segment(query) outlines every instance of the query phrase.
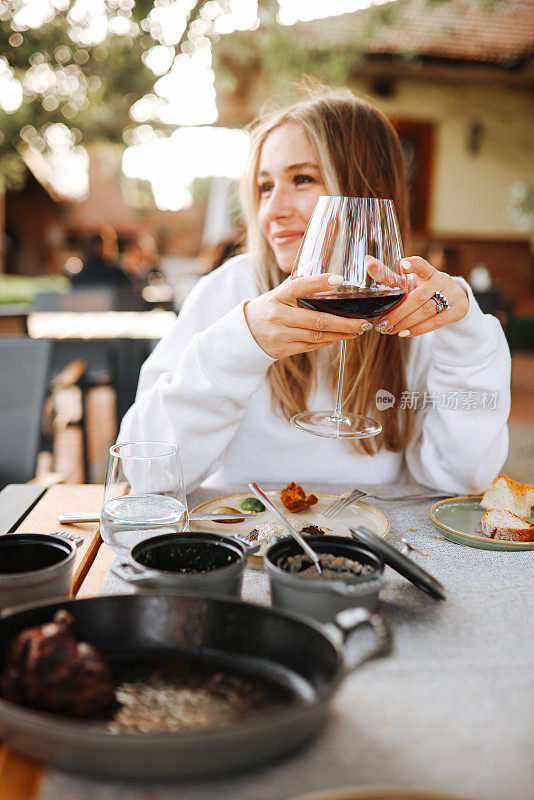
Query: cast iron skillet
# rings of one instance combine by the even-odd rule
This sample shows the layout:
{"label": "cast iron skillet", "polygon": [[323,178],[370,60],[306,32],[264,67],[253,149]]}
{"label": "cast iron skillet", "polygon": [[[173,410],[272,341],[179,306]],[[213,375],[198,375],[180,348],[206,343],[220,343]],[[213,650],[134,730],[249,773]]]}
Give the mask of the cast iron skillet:
{"label": "cast iron skillet", "polygon": [[[148,657],[209,659],[223,668],[269,678],[290,690],[293,700],[220,730],[190,734],[110,734],[101,723],[71,720],[0,699],[0,737],[17,751],[65,770],[100,777],[136,780],[188,778],[252,767],[285,756],[311,739],[319,731],[332,697],[344,677],[367,660],[390,652],[390,633],[381,617],[361,608],[346,609],[336,617],[336,626],[322,626],[304,617],[217,596],[124,595],[33,605],[0,618],[0,661],[4,661],[5,645],[21,630],[50,621],[57,609],[65,608],[74,616],[76,638],[93,643],[112,664],[145,662]],[[345,648],[342,639],[364,622],[372,626],[377,641],[370,651],[353,655],[353,636]]]}

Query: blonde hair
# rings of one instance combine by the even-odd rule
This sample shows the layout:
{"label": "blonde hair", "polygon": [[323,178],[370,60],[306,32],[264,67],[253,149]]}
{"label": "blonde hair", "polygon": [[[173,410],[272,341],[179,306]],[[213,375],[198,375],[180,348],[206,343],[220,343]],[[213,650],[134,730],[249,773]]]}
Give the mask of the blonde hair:
{"label": "blonde hair", "polygon": [[[305,130],[316,152],[323,181],[331,196],[392,198],[394,202],[405,247],[409,233],[407,190],[403,154],[398,135],[385,115],[369,103],[347,90],[326,91],[322,90],[286,109],[261,117],[251,125],[251,146],[248,165],[242,183],[242,202],[247,224],[247,249],[253,256],[259,291],[263,293],[276,287],[287,277],[278,267],[272,250],[259,228],[257,219],[260,197],[257,176],[259,161],[264,141],[273,130],[287,123],[297,123]],[[347,343],[344,385],[344,409],[365,415],[373,407],[377,391],[385,388],[399,400],[406,387],[406,341],[372,331]],[[268,375],[275,410],[279,410],[288,419],[306,408],[316,380],[316,353],[312,351],[279,360],[270,367]],[[382,433],[373,439],[351,440],[356,451],[372,454],[382,447],[392,451],[402,450],[411,431],[411,415],[397,404],[395,410],[388,413],[373,408],[373,417],[379,419],[383,427]],[[332,364],[332,384],[337,380],[338,353]]]}

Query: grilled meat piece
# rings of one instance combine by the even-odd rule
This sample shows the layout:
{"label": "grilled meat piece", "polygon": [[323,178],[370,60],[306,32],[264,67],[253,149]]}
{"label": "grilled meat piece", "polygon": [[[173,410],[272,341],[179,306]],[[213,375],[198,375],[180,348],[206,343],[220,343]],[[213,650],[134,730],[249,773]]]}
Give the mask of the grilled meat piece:
{"label": "grilled meat piece", "polygon": [[4,698],[36,708],[54,713],[83,718],[98,717],[110,710],[115,701],[114,685],[110,669],[98,651],[90,643],[76,641],[72,631],[73,617],[62,609],[57,612],[52,622],[22,631],[9,646],[5,665],[0,676],[0,692]]}
{"label": "grilled meat piece", "polygon": [[318,502],[318,498],[312,494],[306,497],[304,490],[300,485],[291,482],[281,493],[281,499],[286,508],[294,513],[306,509]]}

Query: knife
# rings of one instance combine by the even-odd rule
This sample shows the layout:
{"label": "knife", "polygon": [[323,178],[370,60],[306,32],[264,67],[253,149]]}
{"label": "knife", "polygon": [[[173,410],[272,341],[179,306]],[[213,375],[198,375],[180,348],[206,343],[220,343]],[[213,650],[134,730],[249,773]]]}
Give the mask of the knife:
{"label": "knife", "polygon": [[[234,514],[189,513],[188,517],[190,521],[213,521],[228,522],[248,518],[252,518],[258,515],[252,512],[239,512]],[[58,516],[58,521],[63,524],[73,523],[96,522],[100,521],[100,513],[85,512],[83,513],[69,513]],[[166,522],[165,525],[169,525],[174,524],[171,522]]]}

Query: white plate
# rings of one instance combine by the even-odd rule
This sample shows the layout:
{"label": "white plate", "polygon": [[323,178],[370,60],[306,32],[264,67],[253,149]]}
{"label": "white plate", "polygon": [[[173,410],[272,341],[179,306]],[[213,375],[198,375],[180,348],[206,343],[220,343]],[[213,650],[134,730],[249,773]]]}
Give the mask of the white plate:
{"label": "white plate", "polygon": [[[267,495],[281,512],[290,520],[296,518],[308,525],[316,525],[325,530],[328,535],[350,536],[349,527],[362,524],[382,539],[387,537],[389,530],[389,521],[385,514],[376,507],[360,501],[354,502],[333,519],[324,518],[321,512],[333,501],[334,495],[311,490],[307,494],[313,493],[318,498],[318,502],[310,508],[293,514],[281,502],[280,491],[266,491]],[[272,514],[267,510],[239,523],[223,523],[211,521],[195,521],[191,523],[191,530],[215,532],[222,534],[235,532],[245,536],[258,525],[273,518]],[[215,508],[222,506],[232,507],[239,510],[242,500],[253,495],[249,491],[211,499],[190,510],[194,512],[213,513]],[[259,552],[248,559],[249,566],[259,568],[263,567],[263,555],[271,542],[263,542]]]}

